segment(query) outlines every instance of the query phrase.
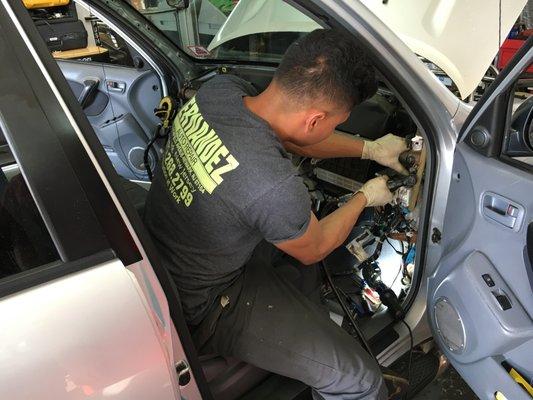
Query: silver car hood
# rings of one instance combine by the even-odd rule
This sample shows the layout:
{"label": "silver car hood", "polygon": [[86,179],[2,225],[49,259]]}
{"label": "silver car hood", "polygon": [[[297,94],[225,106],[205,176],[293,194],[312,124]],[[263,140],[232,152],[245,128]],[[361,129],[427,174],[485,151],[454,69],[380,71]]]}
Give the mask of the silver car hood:
{"label": "silver car hood", "polygon": [[210,51],[224,43],[235,38],[257,33],[278,32],[309,32],[321,27],[319,24],[282,0],[240,0],[237,4],[209,45],[208,50]]}
{"label": "silver car hood", "polygon": [[[414,52],[437,65],[454,81],[462,97],[465,98],[474,91],[499,49],[499,42],[504,40],[528,0],[509,0],[502,2],[495,0],[391,0],[385,3],[379,0],[358,0],[368,8]],[[281,0],[240,0],[208,47],[210,51],[232,39],[256,33],[277,32],[307,32],[319,28],[319,24]]]}

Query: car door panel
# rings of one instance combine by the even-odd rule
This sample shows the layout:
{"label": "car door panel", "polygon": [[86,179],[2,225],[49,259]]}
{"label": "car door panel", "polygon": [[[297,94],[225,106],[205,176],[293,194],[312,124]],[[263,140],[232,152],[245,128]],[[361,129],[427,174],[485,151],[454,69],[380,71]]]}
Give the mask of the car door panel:
{"label": "car door panel", "polygon": [[152,136],[159,121],[153,113],[161,98],[161,90],[158,76],[152,71],[143,71],[132,68],[113,65],[61,60],[58,64],[76,97],[79,98],[87,81],[98,80],[98,91],[84,108],[84,112],[117,171],[121,175],[129,179],[146,179],[143,161],[144,149]]}
{"label": "car door panel", "polygon": [[[443,230],[443,246],[448,257],[442,261],[443,265],[456,265],[474,251],[482,248],[484,254],[491,260],[500,275],[504,276],[508,285],[521,301],[529,317],[533,319],[533,297],[524,252],[529,224],[532,218],[533,202],[533,179],[530,172],[520,170],[497,159],[484,157],[473,150],[465,143],[459,143],[455,156],[447,210]],[[519,230],[515,231],[485,216],[483,212],[483,196],[487,193],[497,193],[524,207],[526,212]],[[447,275],[451,270],[440,268],[439,275]]]}
{"label": "car door panel", "polygon": [[533,345],[533,341],[529,339],[529,341],[505,354],[507,358],[512,360],[513,364],[518,370],[522,371],[527,376],[533,376],[533,366],[531,361],[532,357],[530,349]]}
{"label": "car door panel", "polygon": [[506,396],[502,399],[513,400],[527,400],[531,398],[512,378],[501,365],[500,361],[497,358],[489,357],[480,360],[474,363],[464,364],[454,362],[453,366],[468,384],[480,399],[496,399],[495,394],[499,392]]}
{"label": "car door panel", "polygon": [[[455,367],[481,398],[494,398],[495,391],[500,391],[510,399],[526,399],[527,395],[510,377],[501,364],[504,359],[521,369],[523,373],[533,376],[531,365],[525,365],[513,356],[515,350],[520,348],[520,354],[529,360],[533,359],[533,297],[528,263],[524,260],[528,223],[523,222],[517,231],[484,216],[483,196],[487,193],[498,193],[525,208],[524,221],[531,221],[533,208],[533,179],[530,173],[519,170],[497,159],[484,157],[464,143],[459,143],[456,150],[445,221],[443,228],[443,245],[446,256],[442,259],[436,274],[429,279],[429,293],[428,307],[432,326],[441,345],[446,348]],[[504,309],[498,301],[497,296],[506,296],[512,308]],[[487,274],[492,278],[491,287],[482,277]]]}
{"label": "car door panel", "polygon": [[[94,130],[118,173],[128,179],[142,179],[144,149],[148,142],[148,138],[137,121],[131,113],[119,115],[98,125]],[[88,118],[90,122],[94,125],[90,118]]]}
{"label": "car door panel", "polygon": [[[533,218],[533,175],[531,171],[517,166],[501,157],[495,143],[501,142],[509,116],[513,91],[513,81],[521,71],[525,60],[508,69],[496,82],[492,90],[473,112],[465,134],[466,140],[457,144],[455,154],[444,222],[442,229],[442,256],[433,275],[428,278],[428,311],[434,336],[454,366],[481,399],[494,399],[496,392],[501,392],[508,399],[526,399],[530,397],[509,374],[505,363],[517,369],[527,378],[533,379],[533,275],[529,258],[531,227]],[[486,132],[490,153],[482,151],[469,140],[468,133],[476,131]],[[532,46],[530,41],[522,54]]]}
{"label": "car door panel", "polygon": [[[180,398],[172,363],[165,350],[153,319],[147,311],[139,287],[120,261],[114,260],[94,267],[18,293],[2,300],[0,304],[0,325],[9,328],[0,330],[1,377],[0,399],[80,399],[90,397],[114,399],[171,399]],[[21,384],[20,377],[26,377],[32,384]]]}

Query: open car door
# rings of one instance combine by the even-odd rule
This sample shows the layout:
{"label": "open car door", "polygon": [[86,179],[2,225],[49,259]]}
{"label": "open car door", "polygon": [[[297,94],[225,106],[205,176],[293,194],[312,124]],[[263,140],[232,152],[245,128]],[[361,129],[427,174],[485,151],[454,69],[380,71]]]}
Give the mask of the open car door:
{"label": "open car door", "polygon": [[[533,166],[510,156],[514,154],[533,155],[531,125],[533,114],[532,102],[527,100],[517,109],[519,97],[515,95],[518,86],[528,87],[526,70],[533,60],[532,39],[525,43],[514,59],[493,84],[471,113],[463,126],[456,149],[449,195],[440,244],[443,254],[428,280],[428,311],[434,336],[456,369],[481,399],[532,399],[531,385],[533,375]],[[432,241],[439,242],[438,231]]]}
{"label": "open car door", "polygon": [[77,100],[21,2],[17,0],[0,0],[0,156],[0,215],[0,399],[51,399],[55,400],[97,398],[133,400],[138,399],[170,400],[185,399],[211,399],[207,385],[202,383],[203,378],[175,290],[146,238],[136,211],[125,196],[121,183]]}

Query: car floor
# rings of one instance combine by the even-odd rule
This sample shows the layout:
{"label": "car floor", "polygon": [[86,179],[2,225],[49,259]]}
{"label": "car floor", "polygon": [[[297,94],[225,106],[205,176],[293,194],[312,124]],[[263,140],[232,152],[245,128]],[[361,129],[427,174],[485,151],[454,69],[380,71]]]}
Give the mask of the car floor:
{"label": "car floor", "polygon": [[[418,393],[412,397],[408,397],[409,400],[480,400],[472,391],[454,368],[450,366],[440,377],[434,380],[426,386]],[[311,391],[308,389],[297,396],[293,400],[312,400]],[[276,396],[272,390],[263,397],[258,397],[262,399],[277,400],[290,397]],[[242,400],[252,400],[252,397],[246,397]],[[297,386],[298,382],[292,381],[293,386]],[[291,388],[285,388],[288,394]]]}
{"label": "car floor", "polygon": [[[434,378],[439,368],[439,353],[433,349],[427,354],[417,349],[413,353],[411,371],[411,377],[412,387],[409,392],[407,398],[410,400],[478,400],[478,398],[454,368],[449,364],[447,369],[438,378]],[[389,367],[390,369],[406,377],[409,375],[409,352],[401,357]]]}
{"label": "car floor", "polygon": [[432,382],[413,398],[413,400],[478,400],[478,398],[472,391],[466,383],[451,365],[444,374]]}

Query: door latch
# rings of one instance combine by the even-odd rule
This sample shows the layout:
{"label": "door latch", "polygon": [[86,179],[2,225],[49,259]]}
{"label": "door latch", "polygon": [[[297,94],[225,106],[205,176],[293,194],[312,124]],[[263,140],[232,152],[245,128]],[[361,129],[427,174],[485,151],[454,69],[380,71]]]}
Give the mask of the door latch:
{"label": "door latch", "polygon": [[432,231],[431,239],[433,243],[438,244],[440,243],[442,238],[442,234],[440,230],[437,228],[433,228],[433,233]]}
{"label": "door latch", "polygon": [[519,230],[525,211],[522,206],[502,196],[488,192],[483,195],[482,202],[482,213],[484,217],[516,231]]}
{"label": "door latch", "polygon": [[110,80],[106,80],[106,86],[108,91],[115,92],[124,93],[126,88],[126,84],[127,83],[118,81]]}
{"label": "door latch", "polygon": [[189,383],[191,379],[191,375],[190,368],[186,360],[180,360],[176,365],[176,371],[178,379],[178,382],[180,386],[185,386]]}

